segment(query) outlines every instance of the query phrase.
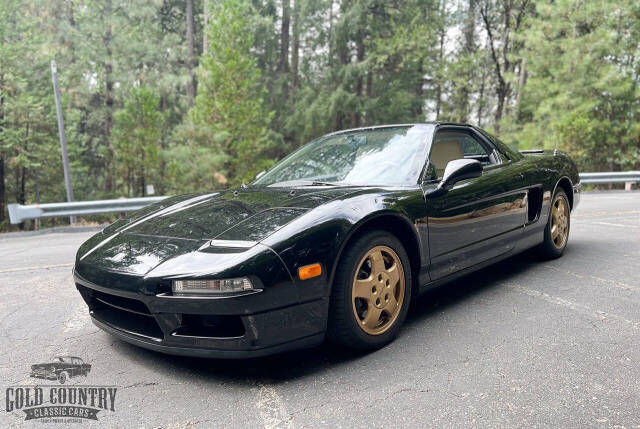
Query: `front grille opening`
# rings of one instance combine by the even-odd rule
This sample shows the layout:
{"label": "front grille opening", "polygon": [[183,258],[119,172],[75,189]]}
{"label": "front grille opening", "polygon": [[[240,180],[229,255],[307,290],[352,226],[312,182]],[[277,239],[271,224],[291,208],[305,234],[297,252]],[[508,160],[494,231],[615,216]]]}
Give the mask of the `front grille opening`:
{"label": "front grille opening", "polygon": [[206,315],[183,314],[181,326],[172,334],[176,336],[192,336],[199,337],[226,338],[241,337],[245,335],[245,328],[240,317],[236,316]]}
{"label": "front grille opening", "polygon": [[147,306],[143,302],[134,299],[117,296],[87,288],[81,285],[77,284],[78,288],[89,307],[90,312],[95,319],[112,327],[126,332],[158,340],[162,340],[164,337],[163,333]]}
{"label": "front grille opening", "polygon": [[104,293],[99,291],[93,291],[93,298],[102,303],[122,310],[144,315],[149,315],[151,314],[147,306],[142,302],[137,300]]}

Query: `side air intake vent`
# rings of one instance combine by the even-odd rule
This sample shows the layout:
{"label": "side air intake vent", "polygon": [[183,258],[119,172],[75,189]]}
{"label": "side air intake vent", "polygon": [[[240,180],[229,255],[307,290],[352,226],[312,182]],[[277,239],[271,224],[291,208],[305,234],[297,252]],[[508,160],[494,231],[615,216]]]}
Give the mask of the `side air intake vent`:
{"label": "side air intake vent", "polygon": [[528,194],[528,198],[527,217],[528,215],[527,223],[529,224],[535,222],[539,218],[541,210],[542,204],[542,188],[539,186],[529,189]]}

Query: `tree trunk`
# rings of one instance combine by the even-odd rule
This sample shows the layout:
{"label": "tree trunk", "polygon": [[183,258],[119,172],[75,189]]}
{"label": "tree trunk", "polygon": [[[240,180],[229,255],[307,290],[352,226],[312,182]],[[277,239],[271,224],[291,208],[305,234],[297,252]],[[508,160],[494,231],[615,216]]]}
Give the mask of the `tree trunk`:
{"label": "tree trunk", "polygon": [[484,65],[486,64],[486,61],[482,68],[482,74],[478,97],[477,119],[476,122],[477,126],[480,127],[482,126],[482,118],[484,107],[484,96],[486,80],[486,74]]}
{"label": "tree trunk", "polygon": [[[26,194],[25,190],[26,180],[26,167],[22,166],[19,170],[20,170],[20,177],[19,186],[16,190],[16,201],[20,204],[26,204]],[[25,153],[29,153],[28,150],[28,141],[30,133],[29,113],[27,110],[26,119],[24,141],[24,149]],[[21,228],[22,230],[25,224],[21,224]]]}
{"label": "tree trunk", "polygon": [[332,42],[333,32],[333,20],[334,16],[333,11],[333,0],[330,0],[329,5],[329,13],[328,32],[327,36],[328,52],[328,63],[330,67],[333,63],[333,46]]}
{"label": "tree trunk", "polygon": [[142,154],[142,162],[143,164],[141,168],[139,179],[139,187],[140,185],[139,194],[142,198],[143,197],[145,196],[146,186],[145,174],[146,175],[144,164],[144,154]]}
{"label": "tree trunk", "polygon": [[189,76],[189,80],[187,86],[187,93],[189,106],[193,106],[196,93],[196,87],[194,69],[194,27],[193,4],[193,0],[186,0],[186,13],[187,43],[188,47],[187,58],[187,65]]}
{"label": "tree trunk", "polygon": [[[439,119],[442,101],[442,85],[440,77],[438,77],[438,82],[436,86],[436,115],[435,119],[437,120]],[[445,31],[442,31],[440,35],[438,55],[438,62],[440,69],[442,66],[443,57],[444,51],[444,47]]]}
{"label": "tree trunk", "polygon": [[[158,191],[159,195],[164,195],[166,191],[166,176],[165,172],[166,168],[166,158],[164,154],[167,149],[167,121],[163,121],[162,125],[161,142],[160,140],[161,147],[161,151],[163,155],[160,158],[160,170],[158,187]],[[160,110],[162,113],[163,117],[165,117],[165,113],[167,109],[167,93],[162,92],[161,96],[160,105]]]}
{"label": "tree trunk", "polygon": [[[349,47],[349,41],[347,36],[341,37],[340,31],[344,31],[344,27],[338,27],[337,32],[338,36],[336,38],[336,47],[338,63],[342,70],[345,66],[350,63],[351,57]],[[347,115],[345,114],[344,107],[338,107],[338,110],[335,116],[334,129],[339,130],[344,129],[347,124]],[[346,2],[342,2],[340,6],[341,12],[344,16],[348,6]],[[338,87],[342,86],[346,91],[350,90],[345,86],[347,86],[344,81],[337,83]]]}
{"label": "tree trunk", "polygon": [[487,36],[488,49],[495,71],[497,105],[494,117],[496,134],[500,127],[499,122],[505,113],[509,113],[507,102],[511,95],[511,86],[507,78],[508,74],[514,72],[514,65],[511,61],[511,53],[517,49],[517,45],[513,40],[512,34],[517,34],[530,7],[530,2],[524,1],[519,4],[519,9],[514,9],[516,6],[513,1],[496,2],[493,7],[502,7],[500,14],[503,22],[498,23],[490,18],[490,11],[488,3],[478,8]]}
{"label": "tree trunk", "polygon": [[[0,224],[5,220],[5,206],[6,200],[5,181],[4,160],[4,156],[0,148]],[[0,135],[3,130],[2,128],[4,121],[4,98],[3,95],[0,99]],[[0,87],[3,87],[4,83],[4,75],[0,75]]]}
{"label": "tree trunk", "polygon": [[208,0],[204,0],[203,7],[203,42],[202,53],[207,55],[209,46],[208,39],[208,33],[207,31],[209,15],[208,10],[209,5],[209,1]]}
{"label": "tree trunk", "polygon": [[[423,111],[422,105],[424,100],[424,88],[423,90],[424,82],[424,58],[420,57],[417,69],[417,77],[415,89],[415,94],[417,99],[420,100],[420,104],[416,103],[413,114],[416,121],[420,121],[424,119],[422,115]],[[368,73],[371,74],[371,72]]]}
{"label": "tree trunk", "polygon": [[[469,0],[467,10],[467,15],[465,20],[464,33],[464,44],[463,49],[464,55],[471,57],[475,52],[475,21],[474,4],[475,0]],[[473,80],[473,68],[465,71],[466,79],[460,91],[460,116],[459,118],[461,122],[467,122],[469,115],[469,96],[472,91],[471,84]]]}
{"label": "tree trunk", "polygon": [[6,199],[5,190],[5,179],[4,162],[4,158],[2,154],[0,154],[0,223],[5,220],[5,203]]}
{"label": "tree trunk", "polygon": [[494,125],[495,129],[495,133],[498,134],[500,129],[500,122],[503,115],[505,105],[505,101],[509,90],[509,85],[501,80],[498,85],[496,92],[497,98],[497,104],[495,113],[494,118],[495,123]]}
{"label": "tree trunk", "polygon": [[74,15],[74,2],[75,1],[72,0],[68,1],[68,5],[67,12],[68,22],[70,26],[75,27],[76,23]]}
{"label": "tree trunk", "polygon": [[[373,92],[373,72],[370,68],[367,72],[365,87],[365,92],[366,98],[370,100],[374,96]],[[364,121],[365,125],[367,125],[375,123],[375,117],[374,108],[370,111],[366,111]]]}
{"label": "tree trunk", "polygon": [[526,66],[526,57],[523,57],[520,66],[519,74],[518,91],[516,96],[515,113],[516,119],[520,119],[520,106],[523,92],[527,77]]}
{"label": "tree trunk", "polygon": [[289,72],[289,64],[288,57],[289,53],[290,35],[290,0],[282,0],[282,18],[281,27],[280,50],[280,57],[278,69],[281,72]]}
{"label": "tree trunk", "polygon": [[18,186],[16,194],[16,202],[20,204],[26,204],[26,194],[25,190],[26,176],[26,168],[23,166],[19,168],[19,175]]}
{"label": "tree trunk", "polygon": [[292,33],[293,33],[291,61],[292,88],[296,90],[299,84],[298,76],[299,60],[299,47],[300,43],[299,38],[299,25],[300,15],[299,6],[300,0],[294,0],[293,15],[293,26]]}
{"label": "tree trunk", "polygon": [[[358,127],[361,125],[362,113],[362,100],[364,80],[364,75],[361,73],[359,73],[356,82],[356,86],[355,91],[357,99],[358,104],[358,108],[353,113],[353,118],[352,122],[354,127]],[[356,56],[358,64],[364,62],[365,54],[364,35],[362,31],[359,31],[357,35],[356,46]]]}
{"label": "tree trunk", "polygon": [[104,12],[104,19],[106,19],[105,27],[106,27],[104,39],[105,51],[106,51],[104,68],[105,72],[105,105],[106,109],[105,128],[105,141],[106,145],[105,166],[105,192],[112,192],[114,188],[113,171],[113,162],[114,152],[111,140],[111,136],[113,125],[113,111],[114,101],[113,88],[114,84],[113,82],[112,49],[111,45],[112,39],[112,27],[111,23],[112,5],[112,0],[106,0]]}
{"label": "tree trunk", "polygon": [[[24,167],[17,167],[15,173],[16,173],[15,178],[15,195],[16,203],[25,205],[25,177],[26,173]],[[18,226],[20,230],[25,230],[25,223],[21,222]]]}

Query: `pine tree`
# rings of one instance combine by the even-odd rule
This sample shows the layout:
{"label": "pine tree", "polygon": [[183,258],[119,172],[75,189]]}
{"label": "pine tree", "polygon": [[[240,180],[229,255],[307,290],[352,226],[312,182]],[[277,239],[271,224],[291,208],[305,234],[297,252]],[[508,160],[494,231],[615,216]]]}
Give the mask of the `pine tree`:
{"label": "pine tree", "polygon": [[269,125],[272,115],[264,107],[264,90],[259,87],[260,72],[251,53],[254,38],[251,29],[252,9],[246,3],[229,0],[224,0],[213,6],[206,31],[210,45],[207,52],[200,59],[199,88],[194,107],[189,113],[190,128],[187,132],[196,146],[217,155],[217,161],[212,165],[200,165],[198,171],[212,179],[216,172],[236,183],[248,180],[270,163],[264,154],[271,146]]}
{"label": "pine tree", "polygon": [[524,147],[556,146],[570,152],[583,170],[613,170],[638,168],[640,160],[640,95],[638,75],[639,62],[637,51],[640,41],[640,10],[630,1],[607,1],[583,3],[572,0],[564,0],[551,3],[538,3],[536,17],[526,35],[528,80],[524,90],[522,104],[522,117],[517,125],[520,129],[507,138],[520,140]]}
{"label": "pine tree", "polygon": [[160,97],[148,87],[137,87],[132,90],[126,100],[123,108],[115,113],[114,140],[114,146],[117,157],[115,163],[117,175],[122,181],[121,186],[126,189],[126,196],[144,196],[146,192],[146,185],[155,183],[164,174],[160,167],[161,151],[161,139],[163,116],[158,110]]}

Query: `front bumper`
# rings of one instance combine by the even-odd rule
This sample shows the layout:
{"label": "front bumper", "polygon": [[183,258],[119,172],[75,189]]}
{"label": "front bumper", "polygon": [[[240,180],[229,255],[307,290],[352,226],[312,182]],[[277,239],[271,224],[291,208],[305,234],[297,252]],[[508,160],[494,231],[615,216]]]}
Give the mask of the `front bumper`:
{"label": "front bumper", "polygon": [[32,372],[31,372],[30,376],[31,378],[35,378],[51,380],[57,380],[57,378],[56,374],[52,373]]}
{"label": "front bumper", "polygon": [[320,344],[324,341],[324,333],[315,334],[295,340],[277,344],[266,347],[250,347],[238,349],[232,348],[224,348],[227,346],[222,343],[214,348],[210,348],[213,346],[201,347],[195,339],[190,346],[183,346],[170,345],[166,342],[151,342],[137,336],[128,334],[110,325],[101,322],[92,316],[93,323],[98,327],[108,333],[129,343],[151,350],[168,354],[175,355],[206,358],[236,359],[260,357],[292,350],[310,347]]}
{"label": "front bumper", "polygon": [[225,298],[179,297],[158,293],[151,294],[143,293],[144,287],[137,293],[132,289],[105,287],[89,281],[75,272],[74,277],[77,287],[88,306],[94,324],[105,331],[127,342],[152,350],[170,354],[201,357],[236,358],[256,357],[320,344],[324,339],[329,300],[323,298],[301,303],[295,302],[278,305],[278,289],[284,291],[290,289],[285,285],[249,295]]}

